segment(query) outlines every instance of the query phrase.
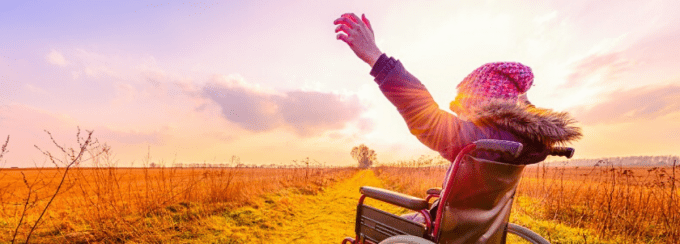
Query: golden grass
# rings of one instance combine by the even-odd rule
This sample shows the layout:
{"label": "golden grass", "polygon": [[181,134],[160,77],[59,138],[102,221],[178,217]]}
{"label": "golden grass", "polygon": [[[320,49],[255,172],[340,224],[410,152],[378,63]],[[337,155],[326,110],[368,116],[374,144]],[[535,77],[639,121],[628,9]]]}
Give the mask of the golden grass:
{"label": "golden grass", "polygon": [[[441,158],[427,157],[374,168],[373,172],[380,180],[364,171],[356,176],[357,168],[331,168],[309,167],[309,159],[303,160],[305,167],[287,168],[244,168],[235,156],[228,165],[185,168],[167,167],[117,168],[108,147],[90,143],[79,136],[80,150],[64,149],[54,142],[64,155],[63,161],[44,151],[50,161],[61,168],[13,169],[0,169],[0,243],[12,242],[23,243],[32,234],[31,243],[87,243],[96,242],[113,243],[208,242],[245,243],[274,237],[293,242],[304,240],[314,243],[339,242],[334,238],[350,234],[359,185],[366,184],[384,187],[423,198],[427,189],[440,186],[449,163]],[[627,242],[680,243],[680,217],[676,171],[680,166],[666,167],[631,168],[615,167],[603,160],[598,167],[528,167],[519,186],[513,210],[512,221],[528,226],[555,243],[585,242],[606,243]],[[302,229],[309,228],[328,233],[315,239]],[[0,150],[0,160],[6,151],[7,140]],[[404,210],[393,209],[394,213],[401,214]],[[143,165],[152,165],[148,157]],[[85,161],[92,167],[80,167]],[[329,188],[333,183],[342,181],[339,185]]]}
{"label": "golden grass", "polygon": [[[249,168],[228,166],[197,168],[111,168],[105,153],[91,159],[96,167],[84,168],[75,167],[70,169],[60,190],[33,234],[31,242],[50,242],[54,243],[103,241],[108,242],[163,242],[173,236],[190,234],[193,229],[186,227],[200,219],[232,209],[253,204],[261,195],[286,189],[302,194],[315,194],[332,183],[347,178],[357,171],[353,168]],[[0,169],[0,242],[9,242],[13,239],[20,243],[24,241],[38,217],[55,191],[65,169],[47,168],[32,169]]]}
{"label": "golden grass", "polygon": [[[525,219],[531,218],[533,222],[546,221],[572,228],[582,229],[581,233],[591,233],[569,239],[558,239],[559,233],[538,232],[544,236],[551,235],[561,242],[579,242],[611,239],[625,242],[664,243],[680,243],[680,205],[677,175],[680,175],[680,164],[673,167],[613,167],[604,160],[598,167],[527,167],[515,198],[524,199],[513,204],[513,220],[518,216]],[[391,189],[415,196],[424,197],[426,190],[432,187],[441,187],[441,182],[446,172],[447,167],[431,167],[427,164],[415,160],[410,163],[401,162],[402,167],[386,166],[378,167],[373,170]]]}
{"label": "golden grass", "polygon": [[523,181],[519,188],[519,195],[539,199],[543,210],[535,214],[543,219],[548,219],[573,226],[594,230],[599,236],[606,237],[624,236],[631,240],[657,243],[661,242],[676,243],[680,242],[680,214],[676,173],[680,175],[680,166],[666,167],[629,168],[608,166],[582,168],[556,167],[536,167],[526,170]]}

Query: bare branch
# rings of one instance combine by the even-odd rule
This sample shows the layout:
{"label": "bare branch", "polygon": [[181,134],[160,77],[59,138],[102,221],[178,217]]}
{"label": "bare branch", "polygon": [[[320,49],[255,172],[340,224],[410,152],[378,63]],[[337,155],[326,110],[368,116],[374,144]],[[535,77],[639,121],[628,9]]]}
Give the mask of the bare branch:
{"label": "bare branch", "polygon": [[[36,145],[33,146],[40,151],[41,151],[41,153],[48,157],[53,164],[54,164],[57,169],[61,168],[60,167],[56,162],[54,157],[53,157],[49,151],[44,151],[41,149]],[[55,159],[58,161],[62,163],[63,165],[63,163],[64,162],[59,159]],[[36,166],[37,168],[37,165]]]}
{"label": "bare branch", "polygon": [[[66,167],[61,180],[57,188],[40,215],[30,230],[26,239],[26,243],[29,243],[30,238],[33,232],[46,212],[50,205],[58,194],[64,182],[69,170],[73,165],[77,164],[89,145],[90,145],[92,141],[91,139],[93,131],[88,131],[88,136],[84,143],[80,144],[80,151],[77,156],[78,157],[73,157],[73,154],[71,155],[73,159]],[[50,133],[45,130],[50,136],[55,144],[59,147],[52,137]],[[67,152],[64,149],[60,147],[63,152]],[[80,128],[79,130],[78,134],[79,136]]]}
{"label": "bare branch", "polygon": [[67,153],[65,149],[57,143],[50,132],[46,130],[44,130],[49,136],[52,141],[55,145],[56,146],[64,153]]}
{"label": "bare branch", "polygon": [[1,149],[0,150],[0,159],[2,159],[2,158],[4,154],[5,153],[9,151],[7,151],[7,147],[9,140],[10,136],[8,134],[6,141],[3,145]]}
{"label": "bare branch", "polygon": [[28,184],[28,182],[25,175],[22,170],[21,175],[22,173],[23,181],[26,186],[28,190],[28,195],[25,202],[21,217],[18,223],[14,232],[13,237],[11,243],[15,243],[16,237],[16,236],[25,216],[26,216],[26,213],[31,196],[32,190],[33,185]]}
{"label": "bare branch", "polygon": [[80,128],[81,127],[77,126],[77,134],[76,136],[78,144],[82,146],[80,134]]}

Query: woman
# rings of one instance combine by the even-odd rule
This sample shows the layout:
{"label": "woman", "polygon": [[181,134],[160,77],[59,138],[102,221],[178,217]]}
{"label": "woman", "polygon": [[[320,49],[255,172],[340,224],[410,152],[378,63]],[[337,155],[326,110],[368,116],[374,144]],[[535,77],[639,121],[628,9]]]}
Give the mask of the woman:
{"label": "woman", "polygon": [[[441,154],[444,158],[453,161],[458,152],[466,145],[480,139],[497,139],[521,142],[535,151],[541,151],[554,145],[566,143],[581,138],[581,130],[573,124],[577,122],[567,114],[534,107],[526,98],[526,93],[533,83],[533,75],[530,68],[519,63],[511,62],[488,63],[473,71],[457,86],[458,94],[449,107],[456,115],[441,110],[423,84],[406,70],[399,61],[382,53],[376,45],[372,28],[368,19],[363,14],[361,19],[354,14],[348,13],[335,20],[337,39],[344,41],[357,56],[372,67],[370,73],[387,99],[394,105],[405,120],[409,129],[422,143]],[[516,159],[517,164],[528,164],[540,162],[545,158],[532,158],[531,150],[524,150],[528,152]],[[486,155],[493,157],[498,155]],[[498,158],[486,158],[492,160]]]}
{"label": "woman", "polygon": [[[384,95],[397,109],[404,119],[411,133],[427,146],[438,152],[445,158],[452,162],[465,145],[481,139],[495,139],[521,142],[525,149],[517,159],[511,160],[503,159],[501,154],[493,153],[479,153],[474,156],[485,159],[513,164],[528,164],[537,163],[545,159],[545,151],[556,145],[560,145],[578,139],[582,136],[580,128],[575,126],[575,122],[568,114],[534,107],[526,97],[526,93],[533,83],[533,75],[529,67],[515,62],[502,62],[485,64],[475,70],[457,85],[458,93],[449,107],[456,115],[441,110],[423,84],[406,70],[399,61],[382,53],[376,45],[372,28],[369,21],[363,14],[361,18],[350,12],[335,20],[337,39],[344,41],[357,56],[372,67],[370,72]],[[406,215],[410,220],[420,221],[424,219],[415,219],[421,215]],[[496,177],[490,173],[485,177]]]}

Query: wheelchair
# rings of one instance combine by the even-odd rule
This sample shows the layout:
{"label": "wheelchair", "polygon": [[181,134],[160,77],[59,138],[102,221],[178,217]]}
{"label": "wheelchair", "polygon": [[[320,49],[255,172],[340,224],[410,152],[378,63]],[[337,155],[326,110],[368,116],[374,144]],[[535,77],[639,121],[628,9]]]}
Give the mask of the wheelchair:
{"label": "wheelchair", "polygon": [[[346,237],[341,244],[395,244],[399,243],[420,244],[495,243],[505,243],[508,233],[513,234],[531,243],[549,243],[546,239],[526,228],[509,222],[510,213],[515,192],[520,180],[525,164],[511,163],[521,155],[524,145],[518,142],[488,139],[482,139],[468,145],[462,149],[448,169],[442,188],[432,188],[427,191],[427,198],[423,199],[380,188],[364,186],[360,188],[361,195],[357,208],[355,227],[356,237]],[[410,220],[364,204],[365,197],[374,199],[411,210],[424,217],[424,223]],[[566,147],[555,147],[531,153],[542,162],[548,155],[572,158],[575,149]],[[498,158],[498,160],[488,160],[483,158]],[[434,203],[430,203],[430,199],[436,199]],[[494,154],[494,157],[483,157]]]}

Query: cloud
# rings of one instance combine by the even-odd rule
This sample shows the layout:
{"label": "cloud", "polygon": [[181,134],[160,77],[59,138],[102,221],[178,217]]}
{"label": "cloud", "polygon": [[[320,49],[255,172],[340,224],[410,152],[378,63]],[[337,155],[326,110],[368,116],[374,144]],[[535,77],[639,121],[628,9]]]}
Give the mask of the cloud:
{"label": "cloud", "polygon": [[27,89],[33,93],[40,95],[47,95],[48,93],[48,92],[41,88],[37,86],[30,84],[25,84],[26,89]]}
{"label": "cloud", "polygon": [[597,54],[589,56],[579,61],[575,65],[575,70],[567,78],[567,82],[563,84],[563,88],[579,87],[586,84],[594,78],[600,78],[597,82],[610,82],[615,80],[625,72],[634,67],[634,61],[622,57],[621,53],[615,52],[616,53],[601,54]]}
{"label": "cloud", "polygon": [[[20,104],[13,104],[0,107],[0,114],[4,115],[0,118],[0,128],[8,128],[12,136],[24,136],[31,135],[38,138],[43,135],[43,130],[48,130],[56,137],[71,138],[71,132],[75,130],[79,123],[73,118],[65,114],[59,114]],[[102,126],[90,127],[81,125],[81,129],[86,130],[95,130],[94,136],[104,142],[109,142],[111,141],[132,144],[147,142],[150,143],[156,143],[161,141],[161,131],[146,132],[132,131],[127,132]]]}
{"label": "cloud", "polygon": [[[669,84],[678,84],[678,67],[680,67],[680,47],[676,44],[680,42],[680,21],[673,25],[668,25],[664,31],[653,32],[637,37],[627,45],[612,51],[592,54],[572,63],[572,69],[566,76],[566,81],[548,93],[552,95],[543,99],[562,100],[562,104],[569,104],[585,116],[585,122],[596,123],[603,121],[613,121],[625,118],[619,113],[630,112],[625,119],[634,119],[641,116],[656,116],[656,110],[663,112],[665,108],[655,108],[653,104],[668,104],[673,105],[672,101],[663,100],[666,95],[660,88]],[[632,102],[620,97],[637,97],[639,106],[648,106],[645,110],[637,108]],[[597,105],[603,101],[616,101],[606,105]],[[596,113],[607,114],[611,119],[600,116]],[[592,108],[592,112],[586,112],[587,108]],[[668,92],[672,92],[674,87],[670,87]]]}
{"label": "cloud", "polygon": [[573,72],[567,77],[567,81],[561,88],[574,88],[588,85],[601,86],[614,84],[629,87],[649,84],[649,82],[655,83],[664,79],[675,78],[680,60],[676,57],[680,56],[680,46],[676,44],[680,42],[680,24],[669,26],[662,31],[646,35],[638,39],[629,46],[619,51],[593,54],[575,62]]}
{"label": "cloud", "polygon": [[55,50],[51,50],[51,51],[48,55],[47,53],[46,60],[50,63],[59,66],[64,67],[68,65],[69,64],[61,53]]}
{"label": "cloud", "polygon": [[103,65],[97,66],[91,65],[93,66],[89,66],[85,67],[84,72],[88,77],[95,78],[100,78],[103,76],[107,76],[117,78],[119,77],[119,74],[114,70],[108,67]]}
{"label": "cloud", "polygon": [[285,125],[295,130],[298,134],[307,136],[327,130],[342,129],[347,122],[358,119],[363,110],[356,96],[345,97],[336,94],[313,91],[293,91],[282,93],[268,91],[246,83],[241,79],[237,79],[233,77],[216,77],[202,88],[202,96],[211,100],[221,108],[221,115],[226,119],[248,130],[258,132],[271,130]]}
{"label": "cloud", "polygon": [[341,129],[347,121],[357,119],[361,112],[361,108],[356,97],[351,98],[347,101],[343,101],[341,97],[335,94],[312,91],[293,91],[286,93],[286,96],[274,96],[274,101],[278,109],[278,113],[283,117],[285,123],[294,128],[298,132],[304,134],[312,131],[310,129]]}
{"label": "cloud", "polygon": [[648,86],[643,88],[612,92],[603,96],[605,101],[589,108],[582,106],[575,108],[571,110],[577,120],[584,124],[591,124],[631,122],[640,119],[650,120],[680,111],[680,86],[676,85],[668,85],[664,86]]}
{"label": "cloud", "polygon": [[[665,65],[672,64],[676,68],[679,61],[678,57],[680,54],[680,46],[676,44],[680,43],[680,20],[673,26],[668,26],[663,32],[659,32],[645,37],[641,39],[625,51],[631,56],[641,60],[648,65]],[[673,69],[672,69],[674,74],[677,69]]]}
{"label": "cloud", "polygon": [[104,127],[99,127],[92,130],[95,131],[93,135],[101,141],[104,142],[109,142],[113,141],[125,144],[137,144],[148,143],[157,145],[162,142],[162,135],[158,132],[154,132],[148,133],[136,131],[122,131],[111,129]]}

